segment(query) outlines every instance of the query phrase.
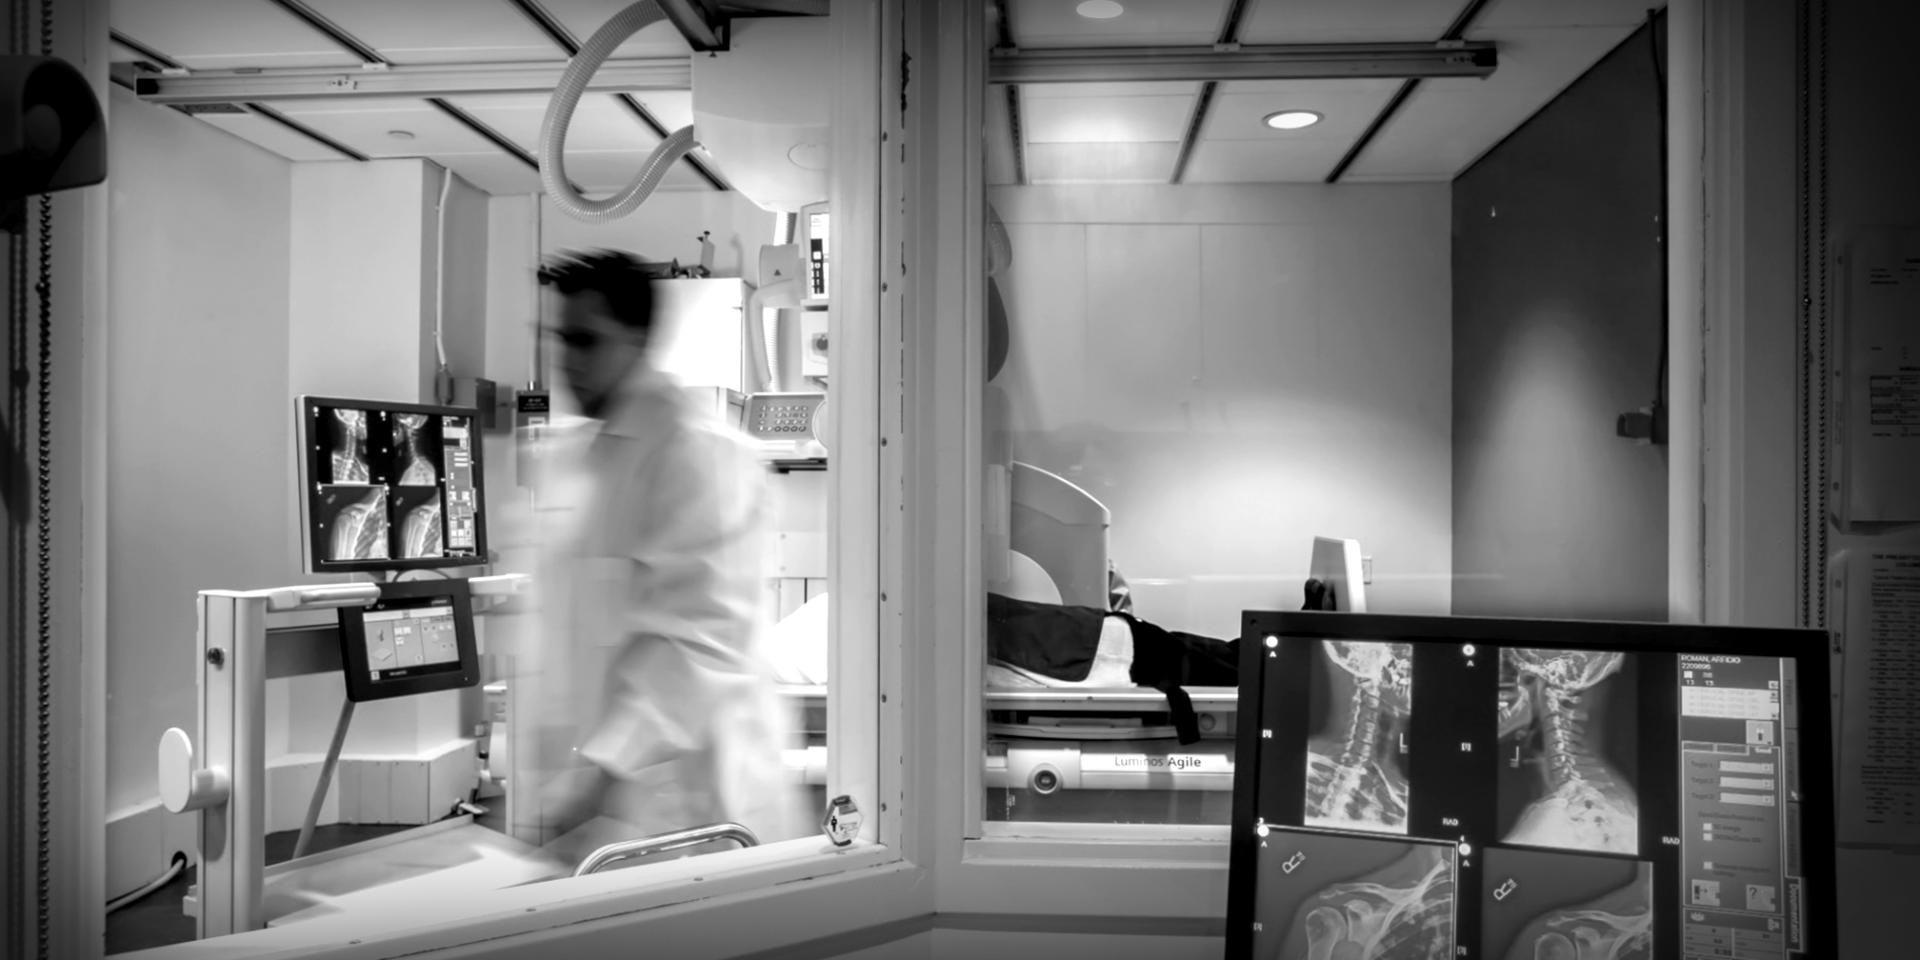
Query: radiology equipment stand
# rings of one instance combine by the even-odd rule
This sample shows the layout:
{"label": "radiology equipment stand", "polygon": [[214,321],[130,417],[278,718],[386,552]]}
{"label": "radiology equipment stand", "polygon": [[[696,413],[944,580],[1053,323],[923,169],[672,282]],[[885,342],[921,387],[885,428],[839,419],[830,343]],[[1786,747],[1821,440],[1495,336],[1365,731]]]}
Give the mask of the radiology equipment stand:
{"label": "radiology equipment stand", "polygon": [[[320,664],[279,663],[298,654],[269,650],[267,614],[370,605],[381,596],[378,583],[349,583],[247,591],[207,590],[198,595],[198,692],[199,756],[189,735],[174,727],[162,735],[158,750],[159,784],[163,806],[172,813],[198,810],[197,841],[199,850],[197,940],[264,928],[266,804],[265,698],[270,659],[275,660],[274,676],[319,672]],[[527,578],[510,574],[470,579],[470,591],[477,596],[509,596],[518,592]]]}

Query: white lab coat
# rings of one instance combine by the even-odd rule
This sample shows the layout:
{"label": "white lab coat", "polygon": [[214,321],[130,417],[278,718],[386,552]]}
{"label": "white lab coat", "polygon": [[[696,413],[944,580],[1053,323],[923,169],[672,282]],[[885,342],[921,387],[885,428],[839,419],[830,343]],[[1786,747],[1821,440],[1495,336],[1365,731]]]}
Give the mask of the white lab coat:
{"label": "white lab coat", "polygon": [[808,820],[801,787],[780,760],[790,726],[760,649],[768,558],[766,472],[742,434],[696,407],[677,383],[655,371],[643,368],[627,379],[603,426],[575,451],[571,515],[541,577],[550,650],[558,642],[573,659],[573,681],[603,684],[572,705],[595,702],[577,722],[576,753],[610,775],[612,788],[597,811],[634,837],[729,821],[748,826],[764,843],[800,836]]}

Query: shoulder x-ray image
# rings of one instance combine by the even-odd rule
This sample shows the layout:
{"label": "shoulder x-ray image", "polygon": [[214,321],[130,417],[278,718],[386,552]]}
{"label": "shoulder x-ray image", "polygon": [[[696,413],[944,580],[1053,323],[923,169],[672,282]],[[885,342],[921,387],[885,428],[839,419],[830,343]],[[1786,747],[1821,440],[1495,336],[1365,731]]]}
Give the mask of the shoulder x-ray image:
{"label": "shoulder x-ray image", "polygon": [[442,540],[442,499],[438,487],[395,487],[392,499],[393,530],[397,533],[395,555],[400,558],[440,557],[443,553]]}
{"label": "shoulder x-ray image", "polygon": [[1493,849],[1487,852],[1483,896],[1483,955],[1491,960],[1652,960],[1652,865],[1642,862],[1526,850]]}
{"label": "shoulder x-ray image", "polygon": [[1567,849],[1633,854],[1638,852],[1638,800],[1634,780],[1634,659],[1625,653],[1529,649],[1502,650],[1499,715],[1502,758],[1498,811],[1504,842]]}
{"label": "shoulder x-ray image", "polygon": [[1326,641],[1321,644],[1328,683],[1314,685],[1310,709],[1316,728],[1308,743],[1305,825],[1405,834],[1408,827],[1408,783],[1406,775],[1406,732],[1412,713],[1412,648],[1406,643]]}
{"label": "shoulder x-ray image", "polygon": [[321,513],[320,520],[327,537],[327,560],[384,559],[388,557],[388,537],[387,490],[381,486],[342,484],[323,487],[318,506]]}
{"label": "shoulder x-ray image", "polygon": [[1455,955],[1455,850],[1449,845],[1277,831],[1266,837],[1260,853],[1257,957],[1265,960],[1441,960]]}

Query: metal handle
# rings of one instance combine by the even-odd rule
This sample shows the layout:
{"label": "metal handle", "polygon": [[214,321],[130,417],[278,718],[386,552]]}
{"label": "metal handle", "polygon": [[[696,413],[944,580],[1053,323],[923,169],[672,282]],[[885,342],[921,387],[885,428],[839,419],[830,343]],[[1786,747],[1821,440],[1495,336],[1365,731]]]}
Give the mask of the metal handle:
{"label": "metal handle", "polygon": [[744,848],[758,845],[759,841],[753,832],[740,824],[728,822],[707,825],[690,829],[611,843],[597,849],[586,857],[572,875],[577,877],[595,873],[607,865],[616,861],[655,854],[720,840],[734,840]]}

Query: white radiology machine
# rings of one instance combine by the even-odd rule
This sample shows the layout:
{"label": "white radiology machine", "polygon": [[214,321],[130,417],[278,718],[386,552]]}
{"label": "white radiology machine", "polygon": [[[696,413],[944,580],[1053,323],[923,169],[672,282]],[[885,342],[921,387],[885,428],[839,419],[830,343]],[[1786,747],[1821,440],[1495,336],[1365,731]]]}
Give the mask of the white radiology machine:
{"label": "white radiology machine", "polygon": [[[990,790],[988,818],[1023,820],[1126,820],[1225,823],[1230,819],[1237,696],[1233,687],[1189,688],[1202,735],[1198,743],[1178,744],[1174,728],[1162,718],[1168,707],[1157,689],[1066,684],[1039,688],[994,687],[995,670],[989,668],[986,784]],[[1011,496],[1008,577],[1009,594],[1032,600],[1106,607],[1106,509],[1093,497],[1061,478],[1015,461]],[[1365,610],[1363,562],[1358,541],[1315,537],[1308,576],[1332,587],[1321,596],[1340,598],[1336,609]],[[1059,584],[1057,601],[1047,594],[1049,584]]]}

